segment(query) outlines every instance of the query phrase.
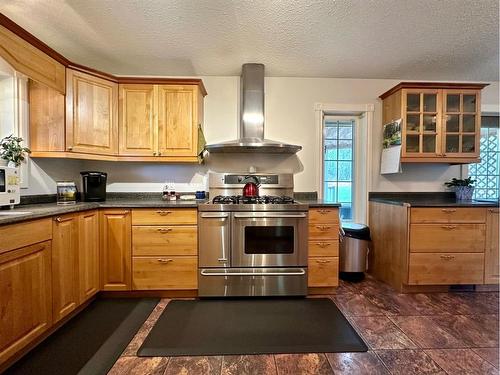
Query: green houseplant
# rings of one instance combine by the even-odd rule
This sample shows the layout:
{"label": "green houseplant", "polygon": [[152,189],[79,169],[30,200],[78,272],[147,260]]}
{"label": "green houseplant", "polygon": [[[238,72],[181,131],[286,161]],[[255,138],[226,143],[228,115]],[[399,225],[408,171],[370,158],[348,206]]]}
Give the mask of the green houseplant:
{"label": "green houseplant", "polygon": [[23,138],[18,137],[11,135],[4,138],[0,141],[0,158],[8,163],[9,166],[18,167],[25,158],[25,155],[31,153],[30,149],[21,145]]}
{"label": "green houseplant", "polygon": [[462,179],[451,178],[453,180],[443,183],[448,187],[455,191],[456,197],[459,200],[471,200],[473,195],[474,189],[473,185],[476,181],[470,178]]}

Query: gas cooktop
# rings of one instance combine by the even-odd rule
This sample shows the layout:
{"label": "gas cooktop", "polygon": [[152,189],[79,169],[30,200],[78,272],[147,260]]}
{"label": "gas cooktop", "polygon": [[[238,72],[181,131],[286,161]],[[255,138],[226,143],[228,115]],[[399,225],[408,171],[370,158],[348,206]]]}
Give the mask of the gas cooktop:
{"label": "gas cooktop", "polygon": [[231,196],[227,196],[219,195],[214,197],[211,204],[291,204],[295,203],[294,198],[287,196],[270,196],[270,195],[246,197],[241,195]]}

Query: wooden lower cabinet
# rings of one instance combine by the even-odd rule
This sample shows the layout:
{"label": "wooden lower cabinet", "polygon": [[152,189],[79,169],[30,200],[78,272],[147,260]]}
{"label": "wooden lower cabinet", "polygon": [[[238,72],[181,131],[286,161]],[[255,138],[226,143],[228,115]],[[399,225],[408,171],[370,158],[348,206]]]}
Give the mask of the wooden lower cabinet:
{"label": "wooden lower cabinet", "polygon": [[171,256],[167,257],[133,257],[133,289],[138,290],[188,290],[197,289],[197,277],[198,275],[197,256]]}
{"label": "wooden lower cabinet", "polygon": [[130,210],[120,209],[105,209],[100,212],[100,224],[101,274],[101,289],[107,291],[125,291],[131,289],[131,215]]}
{"label": "wooden lower cabinet", "polygon": [[0,255],[0,365],[15,353],[26,346],[50,327],[52,323],[52,296],[51,273],[51,241],[46,241],[5,253]]}
{"label": "wooden lower cabinet", "polygon": [[490,208],[488,210],[486,226],[486,237],[485,260],[485,265],[484,284],[497,284],[500,282],[499,261],[499,208]]}
{"label": "wooden lower cabinet", "polygon": [[338,286],[339,282],[338,276],[339,270],[339,257],[309,257],[308,266],[308,287],[333,287]]}
{"label": "wooden lower cabinet", "polygon": [[69,214],[54,218],[53,225],[52,258],[52,280],[53,302],[53,321],[57,322],[75,309],[79,303],[79,280],[78,269],[79,247],[78,233],[79,227],[79,219],[78,214]]}
{"label": "wooden lower cabinet", "polygon": [[465,284],[483,284],[484,260],[484,254],[470,253],[411,253],[409,260],[409,268],[408,285],[434,285]]}
{"label": "wooden lower cabinet", "polygon": [[78,271],[79,277],[79,302],[83,303],[97,293],[100,288],[100,277],[99,268],[100,264],[99,255],[99,220],[98,211],[93,211],[82,212],[79,216],[79,220],[78,224],[79,228],[79,244],[78,259],[79,267]]}

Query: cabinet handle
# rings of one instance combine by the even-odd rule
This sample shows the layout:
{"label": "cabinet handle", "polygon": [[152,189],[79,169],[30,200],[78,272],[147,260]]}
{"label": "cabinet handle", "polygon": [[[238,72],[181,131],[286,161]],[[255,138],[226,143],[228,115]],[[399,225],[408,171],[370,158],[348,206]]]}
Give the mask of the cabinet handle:
{"label": "cabinet handle", "polygon": [[163,154],[160,152],[159,151],[157,155],[160,156]]}
{"label": "cabinet handle", "polygon": [[442,229],[452,230],[457,228],[457,226],[455,225],[444,225],[440,227],[444,228]]}
{"label": "cabinet handle", "polygon": [[330,263],[332,261],[328,260],[316,260],[317,263],[322,264]]}
{"label": "cabinet handle", "polygon": [[67,147],[68,151],[72,151],[73,149],[73,147],[71,146],[69,146]]}
{"label": "cabinet handle", "polygon": [[153,152],[153,156],[156,156],[158,154],[155,152]]}
{"label": "cabinet handle", "polygon": [[322,248],[324,248],[330,246],[330,243],[320,242],[319,242],[315,244],[318,244],[316,245]]}
{"label": "cabinet handle", "polygon": [[161,258],[156,260],[160,263],[164,263],[165,264],[173,261],[173,259],[167,259]]}
{"label": "cabinet handle", "polygon": [[456,209],[442,209],[442,212],[447,213],[451,213],[456,212]]}
{"label": "cabinet handle", "polygon": [[157,212],[156,210],[156,213],[162,216],[165,216],[173,212],[171,211],[158,210]]}
{"label": "cabinet handle", "polygon": [[317,226],[316,227],[316,228],[322,231],[325,231],[330,229],[332,227],[324,225],[319,225]]}
{"label": "cabinet handle", "polygon": [[449,255],[441,255],[440,258],[444,260],[451,260],[455,258],[455,256]]}
{"label": "cabinet handle", "polygon": [[54,220],[59,223],[61,223],[63,221],[61,217],[56,217]]}
{"label": "cabinet handle", "polygon": [[493,213],[495,212],[495,209],[491,208],[487,210],[490,212]]}
{"label": "cabinet handle", "polygon": [[172,228],[158,228],[157,231],[161,233],[167,233],[172,231]]}
{"label": "cabinet handle", "polygon": [[325,214],[327,214],[331,212],[330,210],[320,209],[322,210],[318,210],[317,212],[324,215]]}

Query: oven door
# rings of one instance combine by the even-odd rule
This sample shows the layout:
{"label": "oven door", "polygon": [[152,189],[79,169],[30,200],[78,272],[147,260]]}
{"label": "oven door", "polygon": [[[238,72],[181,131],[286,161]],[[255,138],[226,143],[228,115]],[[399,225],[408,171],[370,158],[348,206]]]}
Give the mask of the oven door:
{"label": "oven door", "polygon": [[234,212],[233,216],[231,258],[231,266],[238,267],[307,267],[308,212]]}

